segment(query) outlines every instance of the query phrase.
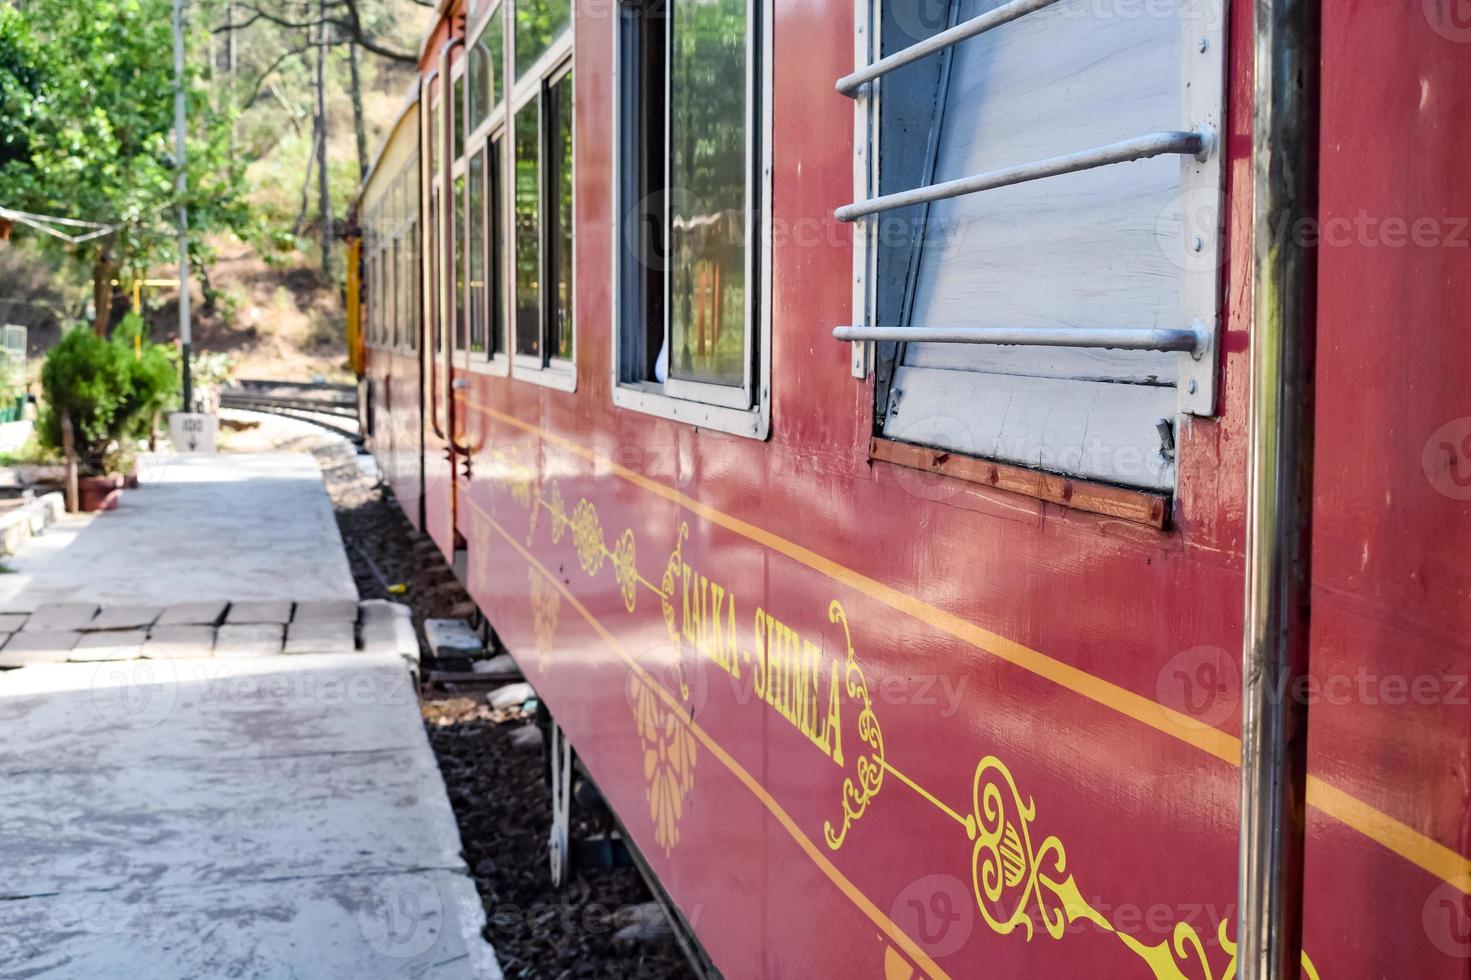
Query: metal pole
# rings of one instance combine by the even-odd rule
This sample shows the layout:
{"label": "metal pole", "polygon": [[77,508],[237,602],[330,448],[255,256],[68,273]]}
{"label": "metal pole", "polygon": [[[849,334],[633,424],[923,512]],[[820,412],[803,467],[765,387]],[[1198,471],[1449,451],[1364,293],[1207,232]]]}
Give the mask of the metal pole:
{"label": "metal pole", "polygon": [[1306,777],[1307,707],[1297,682],[1309,671],[1316,257],[1301,233],[1317,215],[1319,0],[1256,0],[1253,147],[1254,245],[1244,630],[1242,751],[1238,915],[1239,976],[1244,980],[1283,980],[1300,977]]}
{"label": "metal pole", "polygon": [[193,411],[193,398],[191,364],[192,340],[190,308],[190,288],[186,194],[187,188],[186,165],[186,119],[183,0],[173,0],[174,66],[175,78],[176,186],[178,221],[179,283],[179,332],[181,347],[183,408],[187,412]]}

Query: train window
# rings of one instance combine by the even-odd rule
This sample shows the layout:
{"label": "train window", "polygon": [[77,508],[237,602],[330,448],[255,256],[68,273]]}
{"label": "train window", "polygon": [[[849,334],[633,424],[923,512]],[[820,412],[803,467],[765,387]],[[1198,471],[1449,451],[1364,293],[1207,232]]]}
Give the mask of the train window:
{"label": "train window", "polygon": [[501,96],[505,90],[505,2],[501,2],[484,16],[471,34],[466,112],[468,120],[466,139],[467,173],[468,214],[458,257],[465,264],[468,319],[466,345],[469,367],[486,373],[503,374],[510,371],[503,331],[502,284],[506,229],[501,182],[504,176],[501,161],[508,116]]}
{"label": "train window", "polygon": [[572,127],[573,78],[570,69],[549,86],[547,101],[547,210],[550,220],[547,244],[552,310],[547,326],[548,332],[547,349],[549,357],[564,360],[572,359],[574,334],[573,305],[573,156]]}
{"label": "train window", "polygon": [[466,234],[467,242],[468,341],[467,348],[473,354],[486,354],[486,345],[485,216],[484,176],[485,152],[481,149],[471,157],[468,170],[468,186]]}
{"label": "train window", "polygon": [[[451,326],[451,344],[454,349],[464,349],[466,341],[467,315],[467,291],[465,254],[469,249],[462,247],[455,250],[454,289],[454,320]],[[469,226],[467,218],[466,174],[463,170],[453,181],[452,189],[455,206],[453,233],[464,237]],[[463,237],[458,241],[465,242]]]}
{"label": "train window", "polygon": [[511,371],[514,376],[569,390],[575,389],[574,353],[573,280],[573,81],[570,37],[564,37],[541,64],[555,62],[547,73],[519,81],[515,88],[511,135],[511,277],[514,332],[514,356]]}
{"label": "train window", "polygon": [[[857,101],[856,132],[869,134],[857,149],[854,203],[838,210],[838,218],[856,222],[854,318],[838,337],[872,343],[875,435],[900,442],[1147,490],[1170,491],[1175,483],[1174,431],[1177,415],[1213,412],[1219,228],[1194,226],[1200,216],[1218,214],[1220,170],[1215,134],[1220,129],[1223,31],[1220,2],[1195,0],[1159,16],[1105,19],[1082,16],[1074,4],[1037,4],[1008,16],[990,0],[940,0],[927,6],[875,0],[858,24],[863,47],[878,37],[878,50],[838,87]],[[867,374],[868,349],[857,345],[854,373]],[[915,46],[945,31],[950,44]]]}
{"label": "train window", "polygon": [[761,284],[767,259],[769,120],[761,105],[769,83],[768,9],[753,0],[624,0],[619,12],[617,148],[618,231],[616,281],[615,404],[744,435],[764,437],[769,428],[769,318]]}
{"label": "train window", "polygon": [[516,76],[518,81],[531,70],[571,23],[571,0],[518,0],[515,5],[514,58]]}
{"label": "train window", "polygon": [[539,114],[540,98],[536,97],[518,110],[514,122],[514,167],[515,329],[516,354],[540,358],[542,349],[541,298],[541,185]]}

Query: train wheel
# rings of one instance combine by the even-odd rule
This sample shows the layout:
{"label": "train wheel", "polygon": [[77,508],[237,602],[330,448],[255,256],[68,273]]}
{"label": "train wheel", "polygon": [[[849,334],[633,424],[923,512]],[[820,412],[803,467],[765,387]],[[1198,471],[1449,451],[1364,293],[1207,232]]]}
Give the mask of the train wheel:
{"label": "train wheel", "polygon": [[552,805],[552,818],[548,847],[551,879],[554,887],[560,888],[570,876],[571,854],[570,832],[572,799],[572,779],[573,769],[571,745],[558,725],[553,721],[550,726],[550,778]]}

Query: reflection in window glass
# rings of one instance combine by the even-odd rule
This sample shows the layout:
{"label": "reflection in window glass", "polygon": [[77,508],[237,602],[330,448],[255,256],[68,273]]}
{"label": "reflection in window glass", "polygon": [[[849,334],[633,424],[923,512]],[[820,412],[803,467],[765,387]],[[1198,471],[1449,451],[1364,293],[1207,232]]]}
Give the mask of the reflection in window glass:
{"label": "reflection in window glass", "polygon": [[385,287],[388,291],[388,296],[383,305],[387,329],[387,344],[392,347],[396,347],[398,343],[398,324],[397,311],[393,307],[398,295],[398,264],[399,244],[396,239],[389,245],[389,255],[386,262]]}
{"label": "reflection in window glass", "polygon": [[486,321],[485,299],[486,295],[486,279],[484,237],[484,151],[476,153],[470,161],[468,172],[468,209],[466,258],[469,266],[468,278],[469,352],[484,353],[486,349],[485,337]]}
{"label": "reflection in window glass", "polygon": [[465,176],[463,174],[454,180],[453,189],[455,209],[451,235],[457,238],[459,245],[451,253],[454,264],[455,317],[451,326],[453,347],[459,349],[464,342],[466,319],[466,266],[464,260],[464,236],[467,225]]}
{"label": "reflection in window glass", "polygon": [[518,79],[543,54],[568,25],[571,18],[571,0],[517,0],[515,16],[515,68]]}
{"label": "reflection in window glass", "polygon": [[486,106],[493,107],[500,102],[504,83],[503,59],[504,49],[504,15],[505,5],[504,3],[493,13],[483,36],[483,42],[489,53],[489,80],[491,87],[490,96]]}
{"label": "reflection in window glass", "polygon": [[487,275],[489,307],[489,332],[487,352],[494,353],[504,350],[503,331],[503,294],[502,281],[504,274],[504,215],[502,199],[502,174],[503,140],[498,138],[489,143],[487,186],[489,202],[488,235],[488,247],[489,261]]}
{"label": "reflection in window glass", "polygon": [[539,135],[540,97],[528,101],[517,113],[514,122],[514,209],[515,315],[516,351],[520,354],[537,355],[541,353],[540,313],[541,309],[540,204],[541,181]]}
{"label": "reflection in window glass", "polygon": [[548,165],[553,227],[549,245],[550,250],[551,286],[555,291],[553,316],[549,325],[548,350],[551,357],[572,359],[574,337],[573,314],[573,252],[572,247],[573,209],[573,99],[572,74],[569,70],[550,90],[549,119],[550,140]]}
{"label": "reflection in window glass", "polygon": [[440,247],[439,198],[438,187],[431,191],[428,227],[430,237],[425,287],[429,290],[430,304],[429,314],[431,318],[426,328],[432,332],[433,350],[436,354],[442,351],[443,339],[443,331],[441,325],[439,291],[440,276],[439,261]]}
{"label": "reflection in window glass", "polygon": [[454,97],[451,109],[454,141],[453,145],[452,158],[457,160],[464,154],[465,132],[463,118],[464,114],[466,79],[463,73],[454,81],[453,90]]}
{"label": "reflection in window glass", "polygon": [[467,70],[468,88],[467,132],[472,132],[484,117],[489,108],[486,98],[489,68],[486,44],[488,33],[482,33],[480,41],[469,51],[469,65]]}
{"label": "reflection in window glass", "polygon": [[670,69],[670,137],[671,329],[670,373],[673,377],[729,385],[743,385],[747,360],[745,344],[747,129],[746,0],[712,0],[673,5]]}

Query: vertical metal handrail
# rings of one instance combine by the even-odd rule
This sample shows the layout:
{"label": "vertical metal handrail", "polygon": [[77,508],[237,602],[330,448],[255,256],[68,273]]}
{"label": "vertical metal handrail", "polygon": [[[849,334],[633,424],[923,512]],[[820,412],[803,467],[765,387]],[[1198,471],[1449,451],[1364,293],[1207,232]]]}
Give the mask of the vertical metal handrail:
{"label": "vertical metal handrail", "polygon": [[1309,668],[1312,496],[1315,252],[1292,233],[1317,211],[1319,0],[1256,0],[1253,139],[1254,247],[1243,667],[1241,802],[1238,901],[1238,975],[1244,980],[1284,980],[1300,976],[1306,779],[1307,705],[1293,694]]}

